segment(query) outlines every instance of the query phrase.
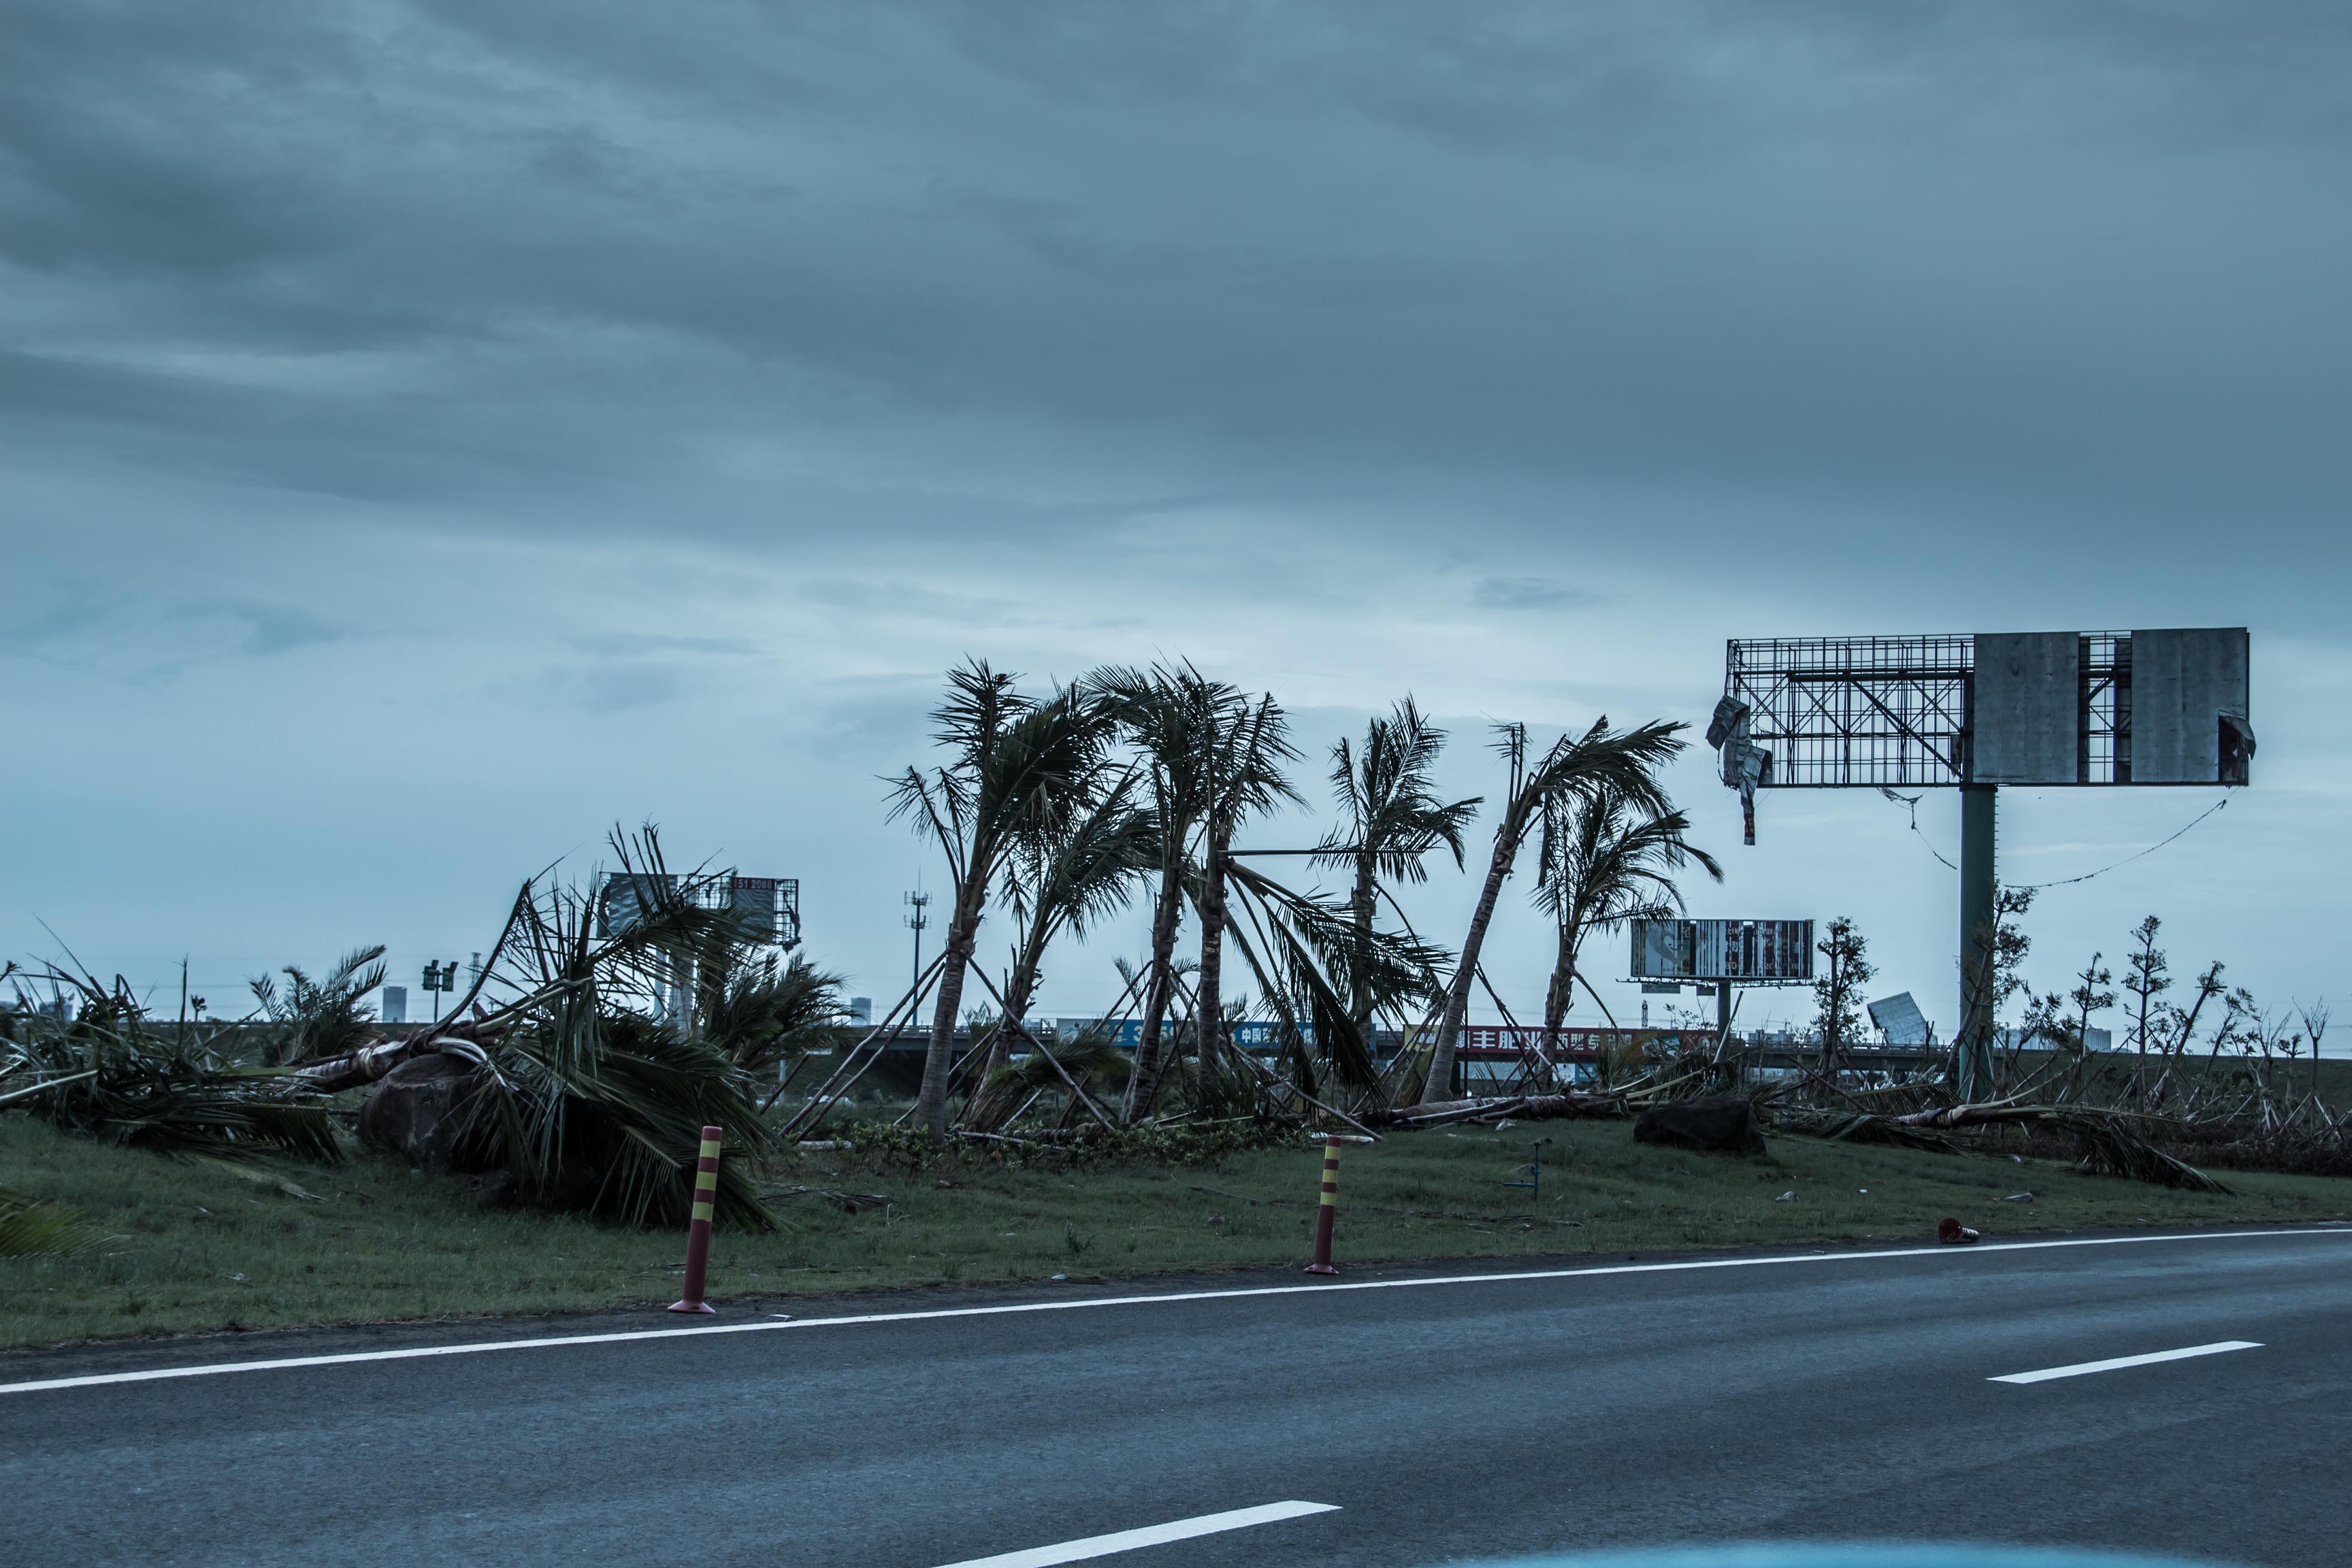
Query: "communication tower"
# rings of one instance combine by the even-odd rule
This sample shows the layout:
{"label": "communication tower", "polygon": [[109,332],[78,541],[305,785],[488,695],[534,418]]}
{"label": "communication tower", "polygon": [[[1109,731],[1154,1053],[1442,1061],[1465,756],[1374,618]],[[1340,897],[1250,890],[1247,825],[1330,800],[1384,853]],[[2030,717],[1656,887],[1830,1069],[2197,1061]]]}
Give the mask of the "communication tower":
{"label": "communication tower", "polygon": [[904,893],[903,899],[909,910],[903,921],[913,931],[913,984],[919,989],[922,976],[921,949],[922,933],[929,922],[927,910],[931,897],[927,891],[916,890]]}

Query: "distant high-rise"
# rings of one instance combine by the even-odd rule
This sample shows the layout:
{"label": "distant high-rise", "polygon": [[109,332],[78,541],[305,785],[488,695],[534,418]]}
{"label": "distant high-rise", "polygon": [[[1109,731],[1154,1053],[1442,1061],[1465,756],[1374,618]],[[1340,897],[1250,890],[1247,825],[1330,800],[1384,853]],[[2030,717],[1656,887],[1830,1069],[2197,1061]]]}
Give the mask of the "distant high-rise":
{"label": "distant high-rise", "polygon": [[854,996],[849,999],[848,1011],[850,1020],[853,1024],[862,1026],[870,1026],[872,1003],[871,997]]}
{"label": "distant high-rise", "polygon": [[406,986],[385,984],[381,987],[379,1011],[380,1021],[388,1024],[405,1024]]}

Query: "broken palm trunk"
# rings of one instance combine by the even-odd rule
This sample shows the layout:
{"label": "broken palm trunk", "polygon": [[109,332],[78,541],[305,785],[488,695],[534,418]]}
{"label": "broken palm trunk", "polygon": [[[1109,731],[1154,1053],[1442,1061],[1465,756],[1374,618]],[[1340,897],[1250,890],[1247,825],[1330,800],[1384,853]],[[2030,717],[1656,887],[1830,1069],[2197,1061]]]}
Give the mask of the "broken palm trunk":
{"label": "broken palm trunk", "polygon": [[1843,1142],[1874,1142],[1948,1152],[1969,1152],[1969,1144],[1947,1134],[2012,1126],[2045,1131],[2071,1139],[2078,1148],[2080,1168],[2090,1173],[2116,1175],[2180,1189],[2226,1194],[2231,1190],[2215,1177],[2158,1149],[2121,1116],[2073,1107],[2001,1103],[1966,1103],[1897,1116],[1784,1107],[1775,1119],[1787,1131]]}

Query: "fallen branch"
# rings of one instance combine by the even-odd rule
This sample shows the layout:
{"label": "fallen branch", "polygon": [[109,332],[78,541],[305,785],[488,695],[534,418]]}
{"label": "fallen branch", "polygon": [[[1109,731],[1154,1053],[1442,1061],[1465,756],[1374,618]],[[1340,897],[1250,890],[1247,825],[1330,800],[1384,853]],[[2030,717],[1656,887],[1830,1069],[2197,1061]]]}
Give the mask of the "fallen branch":
{"label": "fallen branch", "polygon": [[1417,1128],[1508,1119],[1528,1121],[1571,1118],[1613,1118],[1624,1116],[1629,1105],[1624,1090],[1536,1095],[1486,1097],[1428,1103],[1382,1111],[1367,1111],[1366,1116],[1377,1123],[1409,1126]]}

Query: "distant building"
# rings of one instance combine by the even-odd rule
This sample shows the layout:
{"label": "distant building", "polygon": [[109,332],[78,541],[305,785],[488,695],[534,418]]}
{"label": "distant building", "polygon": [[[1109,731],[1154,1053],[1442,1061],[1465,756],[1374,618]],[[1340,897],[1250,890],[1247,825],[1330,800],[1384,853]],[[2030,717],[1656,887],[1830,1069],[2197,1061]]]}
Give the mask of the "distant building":
{"label": "distant building", "polygon": [[848,1002],[848,1016],[852,1024],[862,1026],[871,1026],[872,998],[864,996],[852,996]]}
{"label": "distant building", "polygon": [[406,986],[384,984],[380,990],[379,1016],[381,1022],[388,1024],[403,1024],[406,1023]]}
{"label": "distant building", "polygon": [[[2005,1050],[2053,1048],[2053,1040],[2040,1035],[2026,1037],[2016,1027],[2003,1026],[1996,1031],[1999,1047]],[[2092,1026],[2085,1030],[2085,1048],[2093,1053],[2112,1050],[2112,1032],[2105,1028]]]}

